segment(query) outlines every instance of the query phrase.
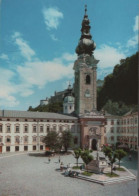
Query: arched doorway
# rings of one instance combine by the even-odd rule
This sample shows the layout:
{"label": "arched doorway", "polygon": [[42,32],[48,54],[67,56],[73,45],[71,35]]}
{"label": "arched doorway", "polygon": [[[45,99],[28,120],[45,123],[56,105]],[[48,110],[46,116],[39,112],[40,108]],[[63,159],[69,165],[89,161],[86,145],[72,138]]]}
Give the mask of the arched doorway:
{"label": "arched doorway", "polygon": [[94,139],[92,141],[92,150],[97,150],[97,141],[98,140]]}

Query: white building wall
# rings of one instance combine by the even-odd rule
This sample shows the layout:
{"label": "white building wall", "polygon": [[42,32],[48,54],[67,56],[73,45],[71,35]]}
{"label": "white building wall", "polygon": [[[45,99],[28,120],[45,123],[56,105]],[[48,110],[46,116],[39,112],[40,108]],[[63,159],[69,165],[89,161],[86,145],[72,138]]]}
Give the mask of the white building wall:
{"label": "white building wall", "polygon": [[[61,125],[64,131],[65,130],[71,130],[72,133],[75,138],[75,135],[78,139],[78,143],[79,144],[75,145],[79,147],[80,143],[80,130],[78,130],[78,125],[77,121],[73,120],[69,120],[66,122],[67,120],[55,120],[48,122],[34,122],[33,119],[28,119],[27,123],[26,121],[25,123],[25,119],[18,119],[21,121],[16,121],[16,119],[12,119],[11,117],[10,121],[7,121],[7,119],[2,119],[2,121],[0,121],[0,125],[4,126],[3,127],[3,130],[1,134],[0,132],[0,138],[2,138],[2,140],[0,143],[2,146],[2,153],[5,153],[6,151],[6,146],[10,146],[10,152],[15,152],[15,146],[19,146],[19,151],[22,152],[24,151],[24,146],[28,146],[28,150],[26,151],[33,151],[33,146],[36,146],[36,150],[40,150],[40,145],[44,146],[43,147],[43,150],[45,150],[45,144],[40,141],[40,136],[41,137],[43,137],[47,135],[47,126],[49,126],[51,131],[53,128],[53,126],[56,126],[56,131],[59,131],[59,126]],[[19,127],[19,133],[15,133],[15,127],[18,123]],[[9,136],[11,137],[11,142],[9,143],[6,142],[6,137]],[[27,125],[28,125],[28,133],[25,133],[24,130],[24,126]],[[33,136],[36,136],[39,140],[38,142],[33,142]],[[19,136],[19,144],[15,143],[15,137],[18,136]],[[9,133],[7,133],[7,124],[11,126],[10,127],[11,132]],[[37,128],[37,132],[35,133],[33,133],[33,126],[34,124]],[[24,137],[27,136],[28,136],[28,143],[24,143]],[[40,126],[43,126],[43,131],[41,134],[40,131]]]}

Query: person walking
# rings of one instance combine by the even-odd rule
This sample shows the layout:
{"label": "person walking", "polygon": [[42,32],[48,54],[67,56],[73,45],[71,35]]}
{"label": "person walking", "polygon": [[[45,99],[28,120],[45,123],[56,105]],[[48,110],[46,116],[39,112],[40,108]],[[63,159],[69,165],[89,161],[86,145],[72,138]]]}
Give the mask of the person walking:
{"label": "person walking", "polygon": [[60,157],[60,155],[58,160],[59,164],[61,160]]}
{"label": "person walking", "polygon": [[49,156],[48,160],[49,164],[51,160]]}
{"label": "person walking", "polygon": [[64,166],[62,161],[60,165],[60,170],[63,171],[63,168]]}

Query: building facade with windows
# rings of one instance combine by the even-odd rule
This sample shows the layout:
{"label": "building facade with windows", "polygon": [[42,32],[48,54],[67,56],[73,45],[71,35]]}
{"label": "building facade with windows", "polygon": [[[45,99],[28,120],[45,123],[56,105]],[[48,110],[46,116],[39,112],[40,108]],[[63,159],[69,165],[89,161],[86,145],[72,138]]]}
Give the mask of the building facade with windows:
{"label": "building facade with windows", "polygon": [[42,142],[44,137],[46,136],[48,131],[54,130],[58,132],[60,132],[66,130],[70,130],[73,135],[74,139],[74,146],[76,147],[80,146],[80,133],[78,121],[78,118],[70,116],[63,115],[61,114],[42,112],[37,112],[17,111],[13,111],[1,110],[0,113],[0,151],[1,153],[10,152],[21,151],[19,152],[28,151],[36,151],[45,150],[45,144]]}
{"label": "building facade with windows", "polygon": [[115,145],[117,143],[126,147],[126,146],[130,149],[137,151],[138,137],[138,112],[131,112],[131,111],[122,116],[116,116],[108,114],[105,114],[106,119],[107,119],[105,127],[104,136],[105,140],[105,144]]}

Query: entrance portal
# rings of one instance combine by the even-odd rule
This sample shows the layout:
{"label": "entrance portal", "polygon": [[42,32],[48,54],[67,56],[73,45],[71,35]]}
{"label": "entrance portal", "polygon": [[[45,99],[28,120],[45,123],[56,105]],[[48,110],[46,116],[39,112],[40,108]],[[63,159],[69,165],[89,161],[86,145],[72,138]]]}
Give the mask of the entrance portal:
{"label": "entrance portal", "polygon": [[2,146],[0,146],[0,153],[2,153]]}
{"label": "entrance portal", "polygon": [[97,141],[98,140],[94,139],[92,141],[92,150],[97,150]]}

